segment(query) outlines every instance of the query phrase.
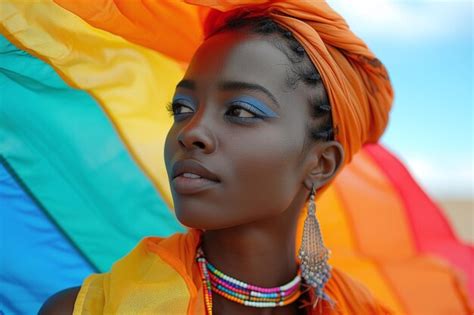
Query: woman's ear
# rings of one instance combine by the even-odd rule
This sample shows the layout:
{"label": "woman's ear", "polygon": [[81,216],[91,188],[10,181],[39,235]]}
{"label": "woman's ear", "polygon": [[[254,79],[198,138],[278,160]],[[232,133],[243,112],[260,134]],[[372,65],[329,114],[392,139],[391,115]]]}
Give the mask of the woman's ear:
{"label": "woman's ear", "polygon": [[310,191],[313,183],[316,189],[320,188],[332,179],[336,175],[344,160],[344,151],[341,144],[336,141],[329,141],[325,142],[317,143],[308,154],[309,154],[310,169],[304,181],[305,185]]}

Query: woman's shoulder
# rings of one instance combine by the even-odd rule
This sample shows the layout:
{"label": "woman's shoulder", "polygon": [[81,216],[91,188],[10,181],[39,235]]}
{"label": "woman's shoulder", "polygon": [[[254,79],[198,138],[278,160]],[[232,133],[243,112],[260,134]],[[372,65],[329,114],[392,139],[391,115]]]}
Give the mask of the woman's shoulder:
{"label": "woman's shoulder", "polygon": [[375,297],[367,287],[357,280],[337,268],[332,268],[331,277],[325,287],[325,291],[332,299],[335,303],[334,308],[338,311],[334,314],[356,314],[379,315],[388,315],[393,313]]}
{"label": "woman's shoulder", "polygon": [[67,314],[72,314],[73,312],[74,306],[76,299],[81,287],[73,287],[58,292],[47,299],[39,311],[38,315],[44,315]]}

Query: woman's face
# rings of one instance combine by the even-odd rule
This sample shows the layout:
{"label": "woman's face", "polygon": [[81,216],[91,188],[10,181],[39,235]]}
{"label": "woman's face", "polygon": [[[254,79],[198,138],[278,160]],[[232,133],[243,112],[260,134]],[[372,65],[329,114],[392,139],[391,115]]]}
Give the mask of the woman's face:
{"label": "woman's face", "polygon": [[309,166],[305,162],[306,151],[304,147],[307,139],[310,91],[303,83],[294,88],[288,88],[288,78],[291,70],[289,58],[270,42],[259,36],[236,31],[220,33],[206,40],[196,53],[183,79],[178,85],[173,99],[174,123],[167,136],[165,147],[165,160],[177,217],[186,226],[204,229],[220,229],[244,224],[279,215],[290,207],[297,194],[305,190],[303,182]]}

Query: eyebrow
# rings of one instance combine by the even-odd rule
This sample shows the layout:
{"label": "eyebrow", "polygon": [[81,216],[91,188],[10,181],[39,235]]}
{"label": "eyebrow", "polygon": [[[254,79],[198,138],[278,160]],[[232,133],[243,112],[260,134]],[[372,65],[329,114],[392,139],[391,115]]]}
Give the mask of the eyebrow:
{"label": "eyebrow", "polygon": [[[226,81],[219,83],[218,88],[221,90],[236,90],[243,89],[257,91],[264,93],[266,95],[275,103],[278,108],[280,108],[280,105],[273,94],[268,90],[264,87],[258,84],[246,82],[238,81]],[[177,87],[186,89],[195,90],[196,84],[194,80],[182,79],[177,85]]]}

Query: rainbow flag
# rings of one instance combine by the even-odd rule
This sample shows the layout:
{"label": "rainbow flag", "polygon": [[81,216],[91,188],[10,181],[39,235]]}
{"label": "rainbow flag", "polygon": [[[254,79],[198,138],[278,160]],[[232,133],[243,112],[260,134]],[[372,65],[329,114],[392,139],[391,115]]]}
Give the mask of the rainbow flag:
{"label": "rainbow flag", "polygon": [[[167,236],[184,229],[175,218],[163,158],[164,138],[172,122],[165,109],[190,57],[202,39],[201,11],[180,1],[73,0],[3,1],[0,5],[0,207],[2,218],[0,314],[35,314],[46,298],[61,289],[79,285],[89,273],[107,271],[114,261],[126,254],[143,237],[148,235]],[[467,314],[474,295],[474,248],[458,239],[440,210],[420,188],[397,158],[379,144],[364,147],[320,199],[318,209],[325,241],[333,253],[330,263],[366,284],[375,296],[398,314]]]}

